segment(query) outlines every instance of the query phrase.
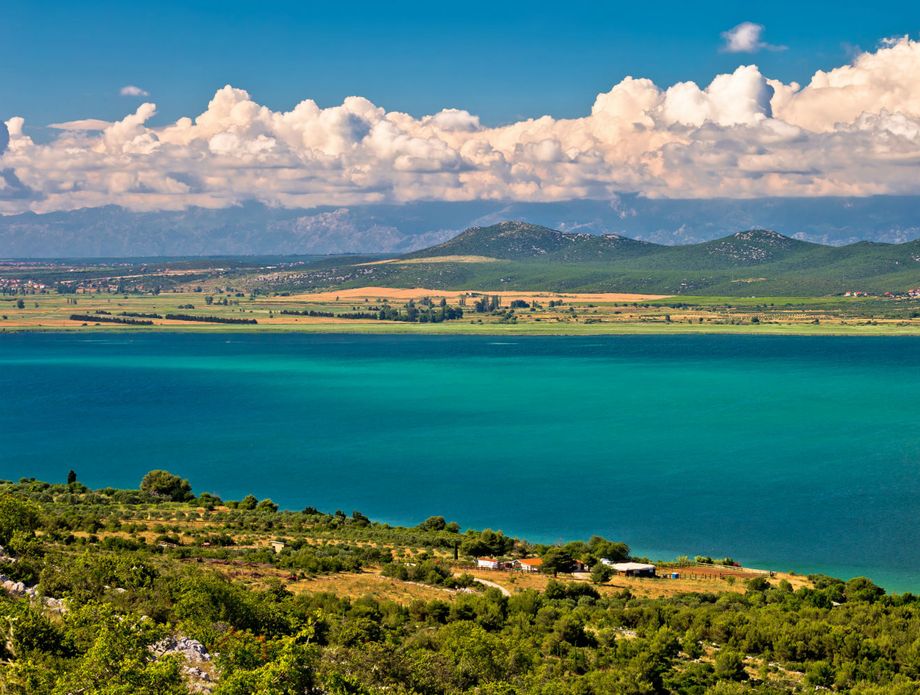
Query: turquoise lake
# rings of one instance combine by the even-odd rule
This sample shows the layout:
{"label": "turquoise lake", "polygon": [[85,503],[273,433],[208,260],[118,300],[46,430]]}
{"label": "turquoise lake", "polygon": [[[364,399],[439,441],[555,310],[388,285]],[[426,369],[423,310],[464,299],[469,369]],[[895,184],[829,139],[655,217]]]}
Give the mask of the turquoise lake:
{"label": "turquoise lake", "polygon": [[88,486],[136,486],[147,469],[165,468],[189,478],[195,490],[237,499],[250,492],[292,509],[359,510],[378,520],[412,525],[436,513],[467,527],[500,529],[538,541],[583,539],[594,533],[630,543],[635,552],[656,558],[708,554],[781,570],[869,576],[890,590],[920,590],[920,339],[726,336],[644,336],[536,338],[189,334],[16,334],[0,336],[0,477],[62,481],[71,467]]}

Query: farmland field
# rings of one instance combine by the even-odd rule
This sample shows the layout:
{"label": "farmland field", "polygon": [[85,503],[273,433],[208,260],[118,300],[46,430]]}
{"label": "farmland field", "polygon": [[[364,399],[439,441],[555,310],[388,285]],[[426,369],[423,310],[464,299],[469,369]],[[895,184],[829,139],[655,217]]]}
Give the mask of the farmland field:
{"label": "farmland field", "polygon": [[[62,330],[87,332],[114,331],[231,331],[235,332],[388,333],[566,335],[684,333],[843,335],[920,335],[920,299],[889,299],[877,297],[663,297],[659,295],[579,293],[409,290],[378,287],[307,294],[254,295],[221,290],[208,292],[181,291],[147,294],[86,293],[66,295],[52,293],[0,298],[0,332]],[[409,301],[422,307],[428,299],[435,309],[443,298],[448,305],[463,311],[462,318],[440,322],[413,322],[377,319],[384,306],[402,312]],[[498,296],[499,308],[479,313],[474,307],[479,298]],[[524,306],[512,307],[515,300]],[[190,316],[205,320],[186,320]]]}

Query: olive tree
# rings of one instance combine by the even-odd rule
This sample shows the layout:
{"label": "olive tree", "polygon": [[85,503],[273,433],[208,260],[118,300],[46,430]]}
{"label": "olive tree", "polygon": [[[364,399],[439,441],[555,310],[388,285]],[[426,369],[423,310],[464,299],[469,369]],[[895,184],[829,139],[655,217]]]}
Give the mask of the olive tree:
{"label": "olive tree", "polygon": [[144,477],[140,485],[140,489],[145,492],[174,501],[187,501],[193,498],[190,484],[187,480],[163,470],[158,470],[149,471]]}

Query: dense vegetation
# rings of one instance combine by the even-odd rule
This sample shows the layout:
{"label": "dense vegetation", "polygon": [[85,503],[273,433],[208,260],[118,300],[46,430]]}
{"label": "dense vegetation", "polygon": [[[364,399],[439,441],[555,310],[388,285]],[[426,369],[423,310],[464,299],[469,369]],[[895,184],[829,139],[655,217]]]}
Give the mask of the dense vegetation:
{"label": "dense vegetation", "polygon": [[153,321],[141,319],[126,318],[97,314],[70,314],[70,320],[88,322],[100,322],[115,323],[129,325],[152,325]]}
{"label": "dense vegetation", "polygon": [[[187,259],[19,262],[0,263],[0,295],[32,294],[54,290],[59,294],[108,292],[155,294],[192,286],[233,284],[233,297],[271,293],[366,286],[574,292],[614,292],[722,296],[826,296],[861,290],[878,295],[920,287],[920,239],[898,244],[861,241],[841,247],[806,242],[766,230],[744,231],[703,243],[669,246],[635,240],[613,234],[603,235],[564,232],[521,222],[505,222],[487,227],[475,227],[442,244],[377,263],[379,256],[191,258]],[[204,303],[224,306],[238,301],[206,294]]]}
{"label": "dense vegetation", "polygon": [[437,307],[429,298],[424,298],[417,303],[413,300],[409,300],[401,310],[388,304],[383,305],[376,316],[381,320],[401,321],[413,323],[438,323],[462,318],[464,314],[462,308],[449,306],[443,297]]}
{"label": "dense vegetation", "polygon": [[221,316],[190,315],[186,314],[166,314],[165,318],[169,320],[230,324],[257,324],[257,319],[236,318]]}
{"label": "dense vegetation", "polygon": [[120,312],[120,316],[140,318],[159,319],[163,318],[163,316],[159,314],[154,313],[134,312],[126,312]]}
{"label": "dense vegetation", "polygon": [[903,292],[920,285],[920,240],[899,244],[861,242],[838,248],[801,241],[767,230],[745,231],[704,243],[666,247],[613,235],[571,234],[520,222],[505,222],[494,226],[469,229],[448,242],[403,256],[407,263],[342,265],[303,272],[289,281],[291,287],[358,286],[417,287],[448,289],[482,288],[529,291],[638,292],[667,294],[793,296],[842,294],[847,291]]}
{"label": "dense vegetation", "polygon": [[409,300],[402,309],[385,302],[382,306],[368,307],[362,311],[338,312],[311,310],[299,310],[285,309],[278,312],[283,315],[296,315],[357,320],[374,320],[397,321],[415,323],[438,323],[462,318],[464,314],[462,308],[449,306],[445,299],[441,299],[436,307],[432,300],[425,298],[416,303],[414,300]]}
{"label": "dense vegetation", "polygon": [[[137,490],[88,490],[70,472],[67,484],[51,485],[31,480],[0,484],[0,542],[5,548],[0,566],[10,593],[0,592],[0,693],[185,693],[191,688],[222,693],[446,693],[578,695],[609,693],[774,693],[826,689],[873,695],[920,693],[920,600],[910,595],[889,595],[864,578],[846,582],[821,576],[797,591],[785,580],[752,579],[741,593],[695,593],[662,598],[638,598],[627,590],[601,592],[592,582],[550,581],[543,592],[525,590],[507,597],[493,588],[470,592],[471,577],[455,571],[453,556],[486,552],[511,556],[538,554],[559,572],[574,558],[628,557],[628,546],[598,538],[564,546],[537,546],[490,531],[467,531],[436,516],[411,529],[374,523],[359,513],[284,512],[269,500],[222,501],[206,493],[194,497],[186,481],[165,471],[152,471]],[[386,577],[440,587],[445,598],[398,603],[369,596],[354,598],[289,589],[297,577],[366,569],[379,566]],[[168,648],[189,638],[200,641],[205,658]],[[268,579],[254,584],[232,574],[255,568]]]}

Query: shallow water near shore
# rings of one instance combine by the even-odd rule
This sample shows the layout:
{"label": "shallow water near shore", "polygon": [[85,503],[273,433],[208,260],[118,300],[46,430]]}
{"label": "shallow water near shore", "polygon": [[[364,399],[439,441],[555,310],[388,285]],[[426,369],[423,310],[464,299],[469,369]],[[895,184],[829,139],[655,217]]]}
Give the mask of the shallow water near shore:
{"label": "shallow water near shore", "polygon": [[359,510],[375,519],[412,525],[435,513],[474,528],[491,527],[539,541],[580,539],[596,534],[630,543],[636,552],[669,559],[679,554],[729,555],[748,565],[842,576],[867,575],[890,590],[920,592],[920,338],[716,336],[509,337],[457,336],[253,335],[152,333],[148,334],[21,334],[0,336],[0,477],[62,481],[71,467],[88,486],[135,487],[148,469],[165,468],[189,478],[194,489],[234,499],[251,492],[292,509]]}

